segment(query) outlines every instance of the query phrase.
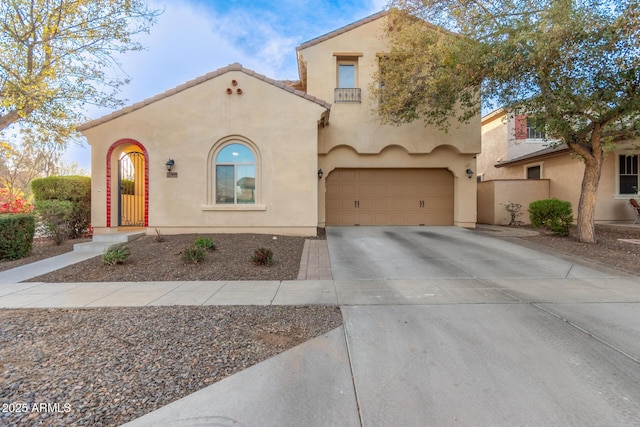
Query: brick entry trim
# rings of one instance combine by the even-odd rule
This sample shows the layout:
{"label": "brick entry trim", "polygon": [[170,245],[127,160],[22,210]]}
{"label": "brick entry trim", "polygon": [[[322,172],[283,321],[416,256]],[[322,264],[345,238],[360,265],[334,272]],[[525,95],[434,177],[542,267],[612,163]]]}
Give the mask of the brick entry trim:
{"label": "brick entry trim", "polygon": [[144,206],[144,226],[148,227],[149,188],[149,164],[148,153],[145,147],[138,141],[131,139],[121,139],[111,145],[107,153],[106,160],[106,226],[107,228],[111,227],[111,209],[112,205],[111,184],[112,175],[111,172],[111,159],[114,151],[119,145],[128,144],[134,145],[140,148],[144,156],[145,162],[144,183],[145,183]]}

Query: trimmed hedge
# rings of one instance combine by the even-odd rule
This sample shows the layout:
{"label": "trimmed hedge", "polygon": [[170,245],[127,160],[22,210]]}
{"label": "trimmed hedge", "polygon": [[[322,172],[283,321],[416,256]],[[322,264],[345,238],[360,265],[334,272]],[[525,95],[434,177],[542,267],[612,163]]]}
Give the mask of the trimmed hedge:
{"label": "trimmed hedge", "polygon": [[0,260],[13,260],[21,258],[31,253],[35,231],[35,219],[33,215],[29,214],[0,214]]}
{"label": "trimmed hedge", "polygon": [[73,205],[73,210],[69,226],[70,230],[69,237],[74,238],[80,237],[89,227],[91,214],[91,178],[82,176],[54,176],[33,180],[31,184],[34,197],[36,203],[48,200],[70,201]]}
{"label": "trimmed hedge", "polygon": [[567,201],[563,201],[555,198],[545,199],[532,202],[529,206],[530,221],[534,228],[543,227],[550,229],[555,235],[568,236],[573,219],[571,203]]}

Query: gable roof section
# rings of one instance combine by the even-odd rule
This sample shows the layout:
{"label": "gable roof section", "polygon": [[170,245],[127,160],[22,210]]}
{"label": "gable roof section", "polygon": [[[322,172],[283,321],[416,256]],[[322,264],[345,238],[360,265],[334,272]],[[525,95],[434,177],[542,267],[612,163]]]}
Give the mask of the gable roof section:
{"label": "gable roof section", "polygon": [[562,143],[555,147],[550,147],[525,155],[510,160],[499,162],[494,165],[497,168],[508,166],[511,166],[528,163],[532,161],[553,157],[565,154],[571,152],[571,150],[566,144]]}
{"label": "gable roof section", "polygon": [[[132,105],[121,109],[97,119],[88,122],[83,124],[76,129],[80,132],[94,127],[135,111],[153,103],[169,97],[190,88],[220,76],[231,71],[239,71],[277,87],[319,105],[327,110],[331,110],[331,105],[325,101],[298,90],[282,81],[274,80],[247,68],[238,63],[234,63],[182,84],[174,88]],[[328,114],[323,114],[323,120],[326,124],[328,120]]]}
{"label": "gable roof section", "polygon": [[296,48],[297,51],[299,51],[320,43],[344,33],[388,15],[390,13],[387,11],[381,11],[350,24],[347,25],[323,35],[310,40],[303,43]]}

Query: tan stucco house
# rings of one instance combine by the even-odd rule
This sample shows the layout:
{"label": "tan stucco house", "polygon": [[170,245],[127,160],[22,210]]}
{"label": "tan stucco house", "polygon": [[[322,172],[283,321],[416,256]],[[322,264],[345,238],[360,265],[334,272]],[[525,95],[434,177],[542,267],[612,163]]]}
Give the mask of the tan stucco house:
{"label": "tan stucco house", "polygon": [[156,229],[163,233],[246,232],[311,235],[326,225],[452,225],[474,228],[476,221],[475,156],[480,152],[480,117],[445,133],[419,122],[402,126],[380,125],[376,119],[376,102],[368,93],[381,57],[388,49],[383,30],[387,13],[381,12],[298,46],[299,82],[276,81],[236,64],[214,71],[166,92],[83,125],[81,129],[92,148],[92,224],[97,234],[129,226],[146,228],[150,235]]}
{"label": "tan stucco house", "polygon": [[[493,224],[506,224],[509,220],[503,205],[512,202],[523,205],[523,222],[529,223],[527,208],[532,201],[548,198],[556,198],[571,202],[576,218],[584,169],[584,163],[564,144],[552,144],[526,115],[512,115],[501,109],[482,117],[482,153],[477,157],[478,179],[478,223]],[[638,172],[640,150],[637,143],[629,142],[617,146],[615,151],[607,153],[599,185],[595,215],[595,223],[635,221],[636,214],[629,204],[629,198],[636,198],[640,184]]]}

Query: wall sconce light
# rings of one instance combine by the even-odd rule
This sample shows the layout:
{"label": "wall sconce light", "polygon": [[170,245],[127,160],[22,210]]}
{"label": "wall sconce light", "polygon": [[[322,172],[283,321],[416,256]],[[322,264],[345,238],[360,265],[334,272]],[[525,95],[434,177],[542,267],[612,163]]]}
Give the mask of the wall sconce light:
{"label": "wall sconce light", "polygon": [[469,168],[467,168],[466,171],[466,173],[469,179],[471,179],[473,175],[473,170]]}
{"label": "wall sconce light", "polygon": [[175,163],[176,162],[172,159],[169,159],[165,164],[168,172],[171,172],[173,167]]}
{"label": "wall sconce light", "polygon": [[318,169],[317,176],[318,174],[318,179],[322,179],[323,175],[324,175],[324,173],[322,169]]}

